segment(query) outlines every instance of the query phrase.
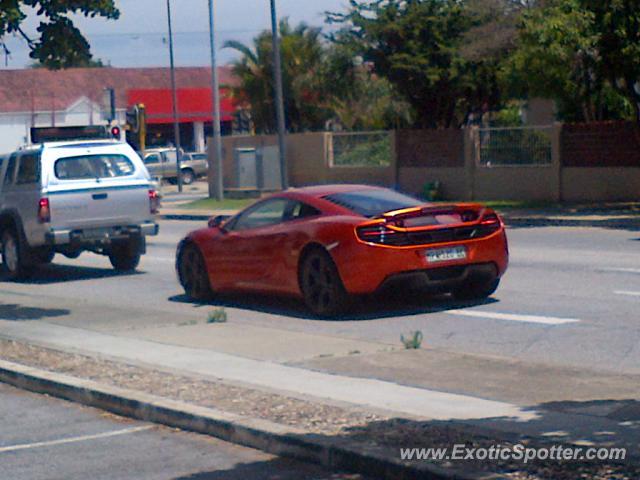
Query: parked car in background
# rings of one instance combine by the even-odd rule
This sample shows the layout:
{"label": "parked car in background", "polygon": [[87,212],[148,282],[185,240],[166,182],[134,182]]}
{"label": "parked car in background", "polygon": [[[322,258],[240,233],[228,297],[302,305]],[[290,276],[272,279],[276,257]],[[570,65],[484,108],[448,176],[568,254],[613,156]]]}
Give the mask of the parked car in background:
{"label": "parked car in background", "polygon": [[508,245],[503,223],[495,211],[478,204],[434,205],[385,188],[356,185],[328,185],[290,190],[267,197],[230,218],[219,217],[210,221],[209,227],[189,233],[179,244],[176,264],[179,280],[188,296],[202,300],[216,292],[251,290],[302,297],[311,311],[321,316],[331,316],[343,311],[351,295],[371,294],[388,286],[399,285],[453,294],[458,299],[482,299],[493,294],[508,266]]}
{"label": "parked car in background", "polygon": [[[144,163],[152,177],[165,179],[173,183],[177,182],[177,157],[175,148],[156,148],[145,150],[143,156]],[[181,156],[181,171],[183,184],[188,185],[192,184],[198,177],[206,175],[208,171],[208,163],[206,154],[201,154],[205,157],[199,156],[195,159],[193,154],[183,152]]]}
{"label": "parked car in background", "polygon": [[27,276],[37,265],[51,262],[57,253],[76,259],[84,250],[108,256],[114,268],[120,271],[135,270],[146,247],[145,237],[159,233],[154,217],[158,208],[159,199],[141,159],[128,144],[109,140],[46,143],[14,152],[0,161],[0,238],[4,268],[12,280]]}

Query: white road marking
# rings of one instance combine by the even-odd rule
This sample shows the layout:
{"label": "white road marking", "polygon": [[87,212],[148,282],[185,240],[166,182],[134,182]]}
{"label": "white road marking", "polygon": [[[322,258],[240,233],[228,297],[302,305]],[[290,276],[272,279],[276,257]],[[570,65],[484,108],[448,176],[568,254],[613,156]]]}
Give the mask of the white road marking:
{"label": "white road marking", "polygon": [[640,297],[640,291],[614,291],[614,294],[619,295],[629,296]]}
{"label": "white road marking", "polygon": [[627,273],[640,274],[640,269],[634,268],[605,268],[607,269],[603,269],[600,271],[606,272],[623,273]]}
{"label": "white road marking", "polygon": [[0,453],[3,453],[15,451],[53,446],[75,443],[124,435],[136,433],[142,431],[149,430],[156,427],[153,425],[148,425],[109,432],[98,434],[81,436],[49,441],[0,447]]}
{"label": "white road marking", "polygon": [[501,320],[528,323],[533,323],[551,325],[558,325],[581,322],[579,319],[565,318],[561,318],[545,316],[526,315],[490,312],[470,310],[450,310],[443,313],[472,317]]}

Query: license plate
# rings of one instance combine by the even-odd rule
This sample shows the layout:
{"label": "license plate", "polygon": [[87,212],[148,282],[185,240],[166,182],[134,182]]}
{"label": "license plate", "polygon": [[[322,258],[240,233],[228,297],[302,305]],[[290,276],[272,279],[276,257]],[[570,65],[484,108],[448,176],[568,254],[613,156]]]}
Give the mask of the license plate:
{"label": "license plate", "polygon": [[467,252],[465,247],[459,246],[461,247],[454,247],[448,248],[427,250],[425,253],[426,258],[428,263],[436,263],[457,260],[462,260],[467,258]]}

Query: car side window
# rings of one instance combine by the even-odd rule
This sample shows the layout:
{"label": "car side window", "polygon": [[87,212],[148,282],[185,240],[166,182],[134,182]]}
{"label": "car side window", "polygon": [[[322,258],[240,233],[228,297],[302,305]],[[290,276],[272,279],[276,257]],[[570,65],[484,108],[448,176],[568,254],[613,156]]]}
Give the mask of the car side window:
{"label": "car side window", "polygon": [[288,199],[278,198],[263,202],[248,210],[242,214],[236,219],[231,228],[234,231],[239,231],[270,226],[283,222],[286,209],[289,203]]}
{"label": "car side window", "polygon": [[4,186],[12,184],[14,179],[17,156],[17,155],[13,153],[10,157],[3,182]]}
{"label": "car side window", "polygon": [[292,201],[289,206],[286,213],[285,218],[286,221],[297,220],[314,216],[319,215],[321,212],[314,207],[302,202],[298,201]]}
{"label": "car side window", "polygon": [[152,154],[146,157],[145,156],[144,162],[146,165],[153,164],[159,164],[160,162],[160,155],[158,154]]}
{"label": "car side window", "polygon": [[39,182],[40,178],[40,158],[38,154],[23,154],[20,159],[16,181],[16,185],[20,185],[33,184]]}

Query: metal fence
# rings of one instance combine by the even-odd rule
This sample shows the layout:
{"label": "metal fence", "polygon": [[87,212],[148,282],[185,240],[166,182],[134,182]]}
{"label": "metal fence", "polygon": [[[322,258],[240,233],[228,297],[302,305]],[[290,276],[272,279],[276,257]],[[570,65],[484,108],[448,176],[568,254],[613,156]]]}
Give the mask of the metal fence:
{"label": "metal fence", "polygon": [[330,167],[387,167],[391,165],[392,161],[392,136],[390,132],[351,132],[345,133],[330,133],[329,150]]}
{"label": "metal fence", "polygon": [[474,141],[477,162],[483,166],[511,166],[534,165],[550,165],[552,161],[552,126],[538,127],[488,128],[480,128],[476,130]]}

